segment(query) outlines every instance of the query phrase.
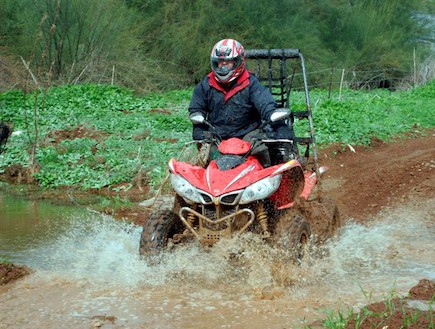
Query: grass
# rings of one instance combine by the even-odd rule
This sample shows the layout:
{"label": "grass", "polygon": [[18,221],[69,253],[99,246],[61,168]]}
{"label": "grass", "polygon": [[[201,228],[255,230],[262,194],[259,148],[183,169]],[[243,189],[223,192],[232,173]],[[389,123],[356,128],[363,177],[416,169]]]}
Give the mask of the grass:
{"label": "grass", "polygon": [[[394,328],[420,328],[423,324],[428,329],[435,329],[434,306],[434,296],[428,302],[428,311],[423,311],[416,309],[408,309],[404,307],[406,303],[403,297],[398,296],[395,289],[392,289],[378,306],[374,307],[371,300],[372,294],[367,294],[364,290],[363,293],[367,300],[368,305],[364,306],[357,313],[350,307],[343,309],[334,310],[326,309],[319,311],[324,315],[320,320],[322,328],[332,329],[347,328],[359,329],[364,328],[393,328],[388,322],[395,318]],[[312,326],[308,325],[303,329],[312,329]],[[367,299],[368,295],[371,298]]]}
{"label": "grass", "polygon": [[[0,120],[12,123],[14,131],[23,131],[21,135],[10,138],[6,152],[0,156],[0,174],[13,164],[32,169],[31,173],[37,184],[44,188],[55,188],[65,186],[83,189],[100,189],[104,187],[114,190],[136,186],[141,178],[143,183],[157,188],[167,173],[167,160],[178,155],[185,144],[191,140],[191,127],[187,111],[192,88],[162,93],[154,93],[139,98],[131,90],[114,86],[96,85],[72,85],[50,88],[27,94],[17,90],[0,94]],[[311,95],[316,137],[319,146],[324,147],[332,143],[341,143],[355,145],[368,145],[373,137],[385,140],[411,132],[419,134],[435,126],[435,110],[433,106],[433,99],[435,92],[435,81],[414,90],[392,92],[380,90],[370,92],[350,90],[329,94],[325,90],[312,90]],[[292,94],[293,110],[304,109],[304,95],[296,92]],[[296,132],[303,136],[308,129],[305,121],[294,124]],[[189,159],[196,152],[193,145],[186,153],[185,159]],[[68,132],[81,134],[68,136]]]}
{"label": "grass", "polygon": [[5,256],[0,255],[0,264],[8,265],[12,264],[9,258]]}

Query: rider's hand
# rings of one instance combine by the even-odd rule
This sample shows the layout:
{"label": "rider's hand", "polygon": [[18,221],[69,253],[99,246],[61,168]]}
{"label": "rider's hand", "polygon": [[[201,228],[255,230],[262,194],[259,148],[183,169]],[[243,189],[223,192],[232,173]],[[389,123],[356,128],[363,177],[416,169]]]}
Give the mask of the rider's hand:
{"label": "rider's hand", "polygon": [[204,131],[201,127],[195,126],[193,128],[193,139],[196,140],[203,140],[204,138]]}

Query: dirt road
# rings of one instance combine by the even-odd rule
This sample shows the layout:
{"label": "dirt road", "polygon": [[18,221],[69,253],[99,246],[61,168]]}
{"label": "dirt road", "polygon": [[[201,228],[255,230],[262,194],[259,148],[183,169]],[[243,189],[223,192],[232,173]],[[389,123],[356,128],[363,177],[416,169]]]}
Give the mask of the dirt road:
{"label": "dirt road", "polygon": [[396,205],[408,201],[412,198],[423,199],[435,199],[435,131],[431,131],[426,136],[407,139],[398,139],[393,143],[384,143],[374,139],[370,148],[355,147],[344,145],[336,145],[319,152],[320,163],[331,168],[324,176],[326,193],[332,196],[337,202],[343,218],[353,218],[362,223],[372,215],[377,213],[385,207]]}

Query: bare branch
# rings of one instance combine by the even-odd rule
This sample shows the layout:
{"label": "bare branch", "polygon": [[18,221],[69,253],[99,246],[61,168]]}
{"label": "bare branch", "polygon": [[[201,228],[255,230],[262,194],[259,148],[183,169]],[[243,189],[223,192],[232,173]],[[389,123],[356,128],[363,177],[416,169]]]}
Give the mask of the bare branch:
{"label": "bare branch", "polygon": [[35,84],[38,88],[39,89],[41,89],[37,80],[30,68],[28,63],[20,56],[20,58],[23,63],[23,64],[28,71],[32,78]]}

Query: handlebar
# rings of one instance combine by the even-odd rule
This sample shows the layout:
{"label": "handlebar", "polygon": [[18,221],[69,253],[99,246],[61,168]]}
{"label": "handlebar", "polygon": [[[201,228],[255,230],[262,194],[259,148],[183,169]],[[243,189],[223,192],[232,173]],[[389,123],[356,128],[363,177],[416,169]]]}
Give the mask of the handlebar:
{"label": "handlebar", "polygon": [[290,139],[262,139],[262,142],[269,143],[279,143],[277,142],[286,143],[294,143],[294,141]]}

